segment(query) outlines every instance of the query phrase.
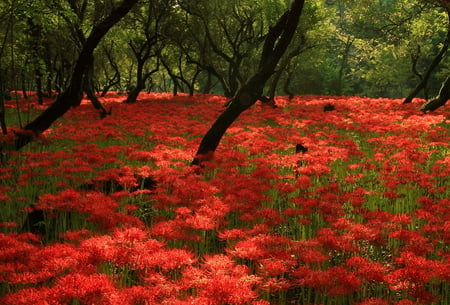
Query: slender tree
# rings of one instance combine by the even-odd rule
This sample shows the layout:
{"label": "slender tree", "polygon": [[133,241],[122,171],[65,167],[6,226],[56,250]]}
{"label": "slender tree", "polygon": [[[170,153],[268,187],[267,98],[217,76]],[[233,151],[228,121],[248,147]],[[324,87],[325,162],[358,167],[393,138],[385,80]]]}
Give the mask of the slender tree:
{"label": "slender tree", "polygon": [[192,165],[201,165],[201,161],[206,157],[215,152],[216,149],[229,126],[238,118],[240,114],[246,110],[262,98],[263,88],[268,80],[274,73],[277,65],[290,43],[296,31],[304,5],[305,0],[293,0],[290,8],[280,17],[275,25],[269,29],[265,39],[257,70],[237,92],[224,111],[217,119],[202,139],[196,155],[192,161]]}
{"label": "slender tree", "polygon": [[438,53],[433,59],[423,76],[422,76],[420,81],[417,85],[404,100],[402,104],[411,103],[413,99],[421,90],[425,89],[432,73],[441,62],[445,56],[447,52],[450,45],[450,1],[446,0],[442,0],[437,2],[439,2],[441,7],[445,10],[447,17],[447,29],[446,27],[447,32],[446,36]]}
{"label": "slender tree", "polygon": [[93,60],[93,52],[103,37],[119,20],[123,18],[139,0],[123,0],[117,7],[113,8],[110,14],[104,19],[94,26],[83,47],[80,53],[73,72],[69,86],[61,95],[59,95],[55,102],[50,106],[34,120],[24,127],[24,131],[17,134],[15,145],[16,150],[18,150],[27,144],[32,141],[32,139],[40,134],[50,127],[52,123],[62,116],[72,107],[78,106],[81,102],[83,89],[83,79],[86,72],[92,64]]}
{"label": "slender tree", "polygon": [[450,98],[450,74],[443,83],[440,89],[438,96],[428,101],[422,106],[420,110],[424,112],[429,111],[433,111],[445,105],[446,103]]}
{"label": "slender tree", "polygon": [[112,41],[107,45],[103,44],[101,53],[106,57],[108,64],[104,60],[99,70],[102,70],[104,79],[101,90],[102,91],[100,96],[102,97],[106,96],[107,92],[112,88],[120,84],[121,78],[121,73],[114,57],[113,50],[113,46],[114,42]]}

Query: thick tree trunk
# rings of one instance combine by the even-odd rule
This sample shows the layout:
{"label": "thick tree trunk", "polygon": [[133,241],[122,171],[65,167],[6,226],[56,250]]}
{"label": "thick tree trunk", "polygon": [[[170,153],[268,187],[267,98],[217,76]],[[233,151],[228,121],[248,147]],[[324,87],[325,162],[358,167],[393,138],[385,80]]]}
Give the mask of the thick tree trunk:
{"label": "thick tree trunk", "polygon": [[104,19],[94,27],[85,44],[80,53],[74,69],[69,87],[57,98],[55,102],[51,105],[40,115],[33,121],[24,127],[24,132],[18,133],[15,145],[16,150],[18,150],[30,142],[34,138],[50,127],[52,123],[67,112],[71,107],[75,107],[80,104],[82,97],[82,92],[83,78],[86,71],[92,63],[92,58],[94,50],[102,38],[109,30],[113,26],[123,17],[127,14],[132,7],[139,1],[137,0],[124,0],[120,5],[113,9],[109,16]]}
{"label": "thick tree trunk", "polygon": [[143,71],[144,65],[147,60],[148,59],[138,60],[137,75],[136,74],[137,79],[136,86],[132,88],[133,89],[129,91],[127,98],[124,102],[125,103],[135,103],[140,92],[144,89],[145,89],[145,85],[150,76],[154,73],[158,71],[159,67],[159,65],[153,70],[144,74]]}
{"label": "thick tree trunk", "polygon": [[446,104],[446,103],[450,98],[450,76],[448,76],[441,86],[438,96],[430,100],[423,105],[420,110],[424,112],[429,111],[433,111]]}
{"label": "thick tree trunk", "polygon": [[191,165],[201,165],[202,161],[214,153],[222,138],[228,128],[239,116],[244,111],[250,107],[261,98],[264,86],[268,79],[272,76],[279,61],[285,52],[292,39],[297,28],[305,0],[294,0],[291,5],[290,9],[280,17],[275,26],[271,27],[266,37],[261,56],[258,71],[240,88],[223,113],[218,118],[203,138]]}
{"label": "thick tree trunk", "polygon": [[144,88],[142,87],[137,86],[128,92],[127,99],[123,102],[126,103],[132,103],[136,102],[137,99],[140,93]]}
{"label": "thick tree trunk", "polygon": [[221,140],[226,131],[234,121],[238,118],[241,113],[250,107],[253,103],[246,105],[234,99],[225,110],[217,119],[205,135],[198,149],[197,154],[192,163],[192,165],[201,165],[201,162],[208,159],[211,153],[215,151]]}
{"label": "thick tree trunk", "polygon": [[413,98],[415,98],[420,91],[426,88],[429,79],[433,70],[437,67],[444,57],[449,47],[450,43],[450,9],[446,7],[447,19],[448,17],[447,30],[447,34],[440,51],[433,60],[424,75],[422,79],[413,91],[407,96],[403,102],[403,104],[410,103],[412,102]]}

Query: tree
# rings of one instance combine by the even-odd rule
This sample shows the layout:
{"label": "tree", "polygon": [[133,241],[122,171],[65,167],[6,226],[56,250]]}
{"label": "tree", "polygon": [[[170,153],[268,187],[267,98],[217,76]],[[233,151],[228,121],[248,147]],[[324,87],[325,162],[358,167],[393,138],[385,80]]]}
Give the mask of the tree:
{"label": "tree", "polygon": [[[92,23],[95,24],[103,17],[106,5],[99,1],[94,2],[93,10],[91,14],[88,14],[88,0],[84,0],[80,1],[76,0],[71,0],[61,1],[55,0],[50,3],[52,8],[56,8],[59,13],[65,21],[69,30],[72,34],[72,38],[76,47],[80,52],[86,43],[86,35],[83,29],[83,25],[88,18],[88,15],[91,15]],[[101,111],[101,116],[105,116],[109,113],[103,106],[95,94],[94,83],[94,55],[91,59],[92,62],[88,65],[83,77],[82,87],[84,91],[94,107],[95,108]],[[69,5],[66,10],[65,5]]]}
{"label": "tree", "polygon": [[103,81],[101,85],[100,84],[101,90],[101,97],[104,97],[110,89],[114,87],[119,85],[121,80],[121,73],[119,68],[114,57],[113,48],[114,42],[111,40],[108,45],[102,43],[102,55],[106,56],[107,62],[103,61],[100,67],[99,65],[99,70],[103,71]]}
{"label": "tree", "polygon": [[23,132],[18,133],[15,143],[15,149],[18,150],[30,142],[34,138],[50,127],[53,122],[63,115],[72,107],[78,106],[81,102],[83,90],[83,79],[85,74],[89,69],[93,61],[93,53],[102,38],[109,30],[113,26],[130,11],[130,10],[139,0],[123,0],[119,5],[112,9],[110,14],[97,24],[95,25],[87,39],[80,53],[71,77],[70,86],[60,95],[59,95],[55,102],[36,118],[31,122],[25,126]]}
{"label": "tree", "polygon": [[430,64],[427,69],[425,73],[421,76],[421,80],[417,85],[403,101],[404,104],[412,102],[413,98],[417,96],[417,95],[422,89],[426,89],[427,84],[432,73],[440,63],[443,59],[449,47],[450,43],[450,2],[443,0],[435,0],[444,10],[446,14],[447,18],[446,32],[446,36],[439,51]]}
{"label": "tree", "polygon": [[249,68],[254,65],[253,61],[256,55],[257,49],[264,39],[263,35],[267,16],[264,5],[260,2],[250,1],[245,2],[236,0],[224,1],[180,1],[181,7],[188,15],[187,32],[191,40],[176,40],[186,55],[189,63],[197,65],[202,70],[207,72],[209,76],[213,75],[221,84],[225,96],[232,97],[248,78]]}
{"label": "tree", "polygon": [[[159,43],[161,38],[159,34],[160,28],[160,24],[165,16],[169,13],[171,7],[169,2],[157,1],[148,1],[145,6],[137,8],[132,14],[133,20],[136,22],[131,25],[140,30],[134,32],[133,37],[129,40],[128,44],[136,61],[136,80],[134,84],[130,86],[127,98],[124,103],[131,103],[135,102],[140,92],[145,88],[147,80],[155,73],[159,70],[159,64],[158,55],[160,51],[159,49],[161,46]],[[147,62],[152,58],[156,58],[157,60],[156,64],[150,70],[147,66]]]}
{"label": "tree", "polygon": [[192,165],[201,165],[202,160],[214,152],[219,144],[221,139],[230,125],[239,117],[239,115],[261,99],[264,87],[267,81],[273,74],[280,59],[283,55],[288,47],[296,31],[304,5],[305,0],[294,0],[288,10],[280,17],[275,25],[271,27],[266,35],[257,70],[249,79],[237,92],[225,110],[217,119],[202,139],[196,155],[192,161]]}
{"label": "tree", "polygon": [[445,105],[446,103],[450,98],[450,75],[449,75],[442,84],[441,88],[440,88],[438,96],[428,101],[423,105],[422,106],[420,110],[424,112],[429,111],[433,111]]}
{"label": "tree", "polygon": [[299,82],[303,82],[306,76],[300,69],[296,70],[298,62],[304,61],[301,56],[314,58],[315,57],[313,52],[323,48],[325,44],[336,34],[331,24],[330,17],[333,11],[327,7],[324,2],[310,2],[305,4],[300,22],[297,30],[287,50],[281,59],[273,76],[269,82],[267,94],[269,102],[274,102],[275,96],[278,92],[279,83],[283,83],[283,91],[289,95],[293,95],[290,91],[289,87],[294,77]]}

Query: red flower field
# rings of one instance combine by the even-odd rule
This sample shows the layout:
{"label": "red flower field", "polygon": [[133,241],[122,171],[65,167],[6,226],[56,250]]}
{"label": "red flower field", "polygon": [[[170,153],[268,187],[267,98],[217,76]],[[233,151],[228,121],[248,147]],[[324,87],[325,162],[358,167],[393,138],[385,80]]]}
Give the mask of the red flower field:
{"label": "red flower field", "polygon": [[[10,305],[29,304],[115,304],[120,305],[155,304],[220,304],[389,305],[450,304],[450,116],[447,108],[431,113],[421,114],[416,103],[402,106],[401,100],[352,97],[300,96],[290,100],[277,96],[277,109],[260,103],[247,111],[231,126],[214,155],[199,168],[189,166],[202,137],[224,107],[225,97],[215,95],[175,96],[164,93],[141,94],[136,104],[122,104],[123,97],[112,95],[100,99],[113,114],[103,119],[87,101],[73,109],[42,136],[19,152],[6,151],[15,127],[2,139],[4,148],[0,170],[0,304]],[[31,99],[6,104],[8,120],[31,117],[43,109]],[[333,104],[335,110],[323,112],[325,104]],[[296,153],[297,143],[308,149]]]}

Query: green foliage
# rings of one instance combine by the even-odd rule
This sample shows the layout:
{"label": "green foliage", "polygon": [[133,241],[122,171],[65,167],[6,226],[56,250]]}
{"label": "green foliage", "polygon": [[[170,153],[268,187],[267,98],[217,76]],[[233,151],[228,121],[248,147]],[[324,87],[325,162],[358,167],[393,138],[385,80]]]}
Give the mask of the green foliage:
{"label": "green foliage", "polygon": [[[397,97],[403,96],[417,84],[419,77],[412,72],[414,58],[416,71],[422,74],[437,53],[446,35],[447,16],[442,1],[396,0],[383,1],[357,0],[315,0],[306,2],[298,31],[279,67],[282,71],[277,87],[277,93],[284,94],[283,87],[295,93],[362,95]],[[191,87],[198,91],[203,90],[232,95],[237,89],[254,71],[260,54],[261,44],[269,28],[289,6],[289,0],[174,1],[145,0],[141,2],[117,27],[112,29],[96,52],[94,79],[97,88],[103,88],[114,76],[119,79],[111,89],[122,90],[133,81],[137,66],[128,42],[133,41],[136,47],[148,40],[144,30],[158,22],[159,61],[154,58],[146,63],[145,70],[150,71],[163,61],[165,66],[153,75],[149,89],[167,91],[175,81],[180,91],[187,91]],[[80,47],[94,25],[108,14],[117,1],[92,1],[53,0],[49,1],[3,1],[0,5],[0,48],[1,52],[0,65],[9,78],[8,88],[36,90],[35,76],[39,73],[52,89],[64,89]],[[432,77],[430,92],[437,91],[440,83],[450,72],[450,64],[445,60]],[[164,18],[158,19],[158,14],[164,14]]]}

